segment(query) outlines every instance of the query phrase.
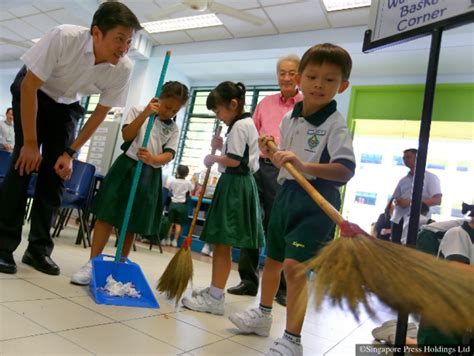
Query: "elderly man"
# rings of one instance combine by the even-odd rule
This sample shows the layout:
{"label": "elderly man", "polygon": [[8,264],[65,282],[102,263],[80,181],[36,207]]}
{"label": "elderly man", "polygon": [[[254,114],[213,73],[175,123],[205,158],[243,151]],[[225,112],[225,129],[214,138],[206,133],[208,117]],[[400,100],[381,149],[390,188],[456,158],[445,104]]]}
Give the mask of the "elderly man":
{"label": "elderly man", "polygon": [[[303,99],[302,95],[298,89],[294,77],[297,73],[299,64],[299,57],[295,55],[289,55],[279,59],[276,68],[277,75],[280,92],[276,94],[265,97],[257,106],[253,115],[254,122],[258,130],[259,136],[266,135],[273,136],[278,145],[280,138],[280,133],[279,126],[283,117],[287,112],[292,110],[295,104]],[[239,261],[239,273],[241,280],[240,284],[227,290],[227,293],[241,295],[256,295],[258,291],[259,279],[258,265],[259,265],[259,249],[241,249]],[[260,200],[263,208],[264,216],[263,222],[265,233],[267,228],[271,210],[278,185],[277,180],[279,169],[274,166],[269,159],[265,159],[261,157],[259,161],[260,167],[259,171],[255,173],[255,177],[259,191]],[[282,305],[286,305],[286,285],[282,272],[279,290],[276,296],[276,301]]]}
{"label": "elderly man", "polygon": [[13,109],[9,107],[6,111],[6,118],[4,121],[0,121],[0,149],[10,152],[14,151],[13,150],[15,140],[14,137],[14,124]]}

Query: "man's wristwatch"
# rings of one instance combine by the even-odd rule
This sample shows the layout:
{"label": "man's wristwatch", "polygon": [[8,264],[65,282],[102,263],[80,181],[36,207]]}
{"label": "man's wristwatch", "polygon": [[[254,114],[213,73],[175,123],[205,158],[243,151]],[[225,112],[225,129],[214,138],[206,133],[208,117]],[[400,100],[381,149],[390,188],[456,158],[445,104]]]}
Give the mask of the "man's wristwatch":
{"label": "man's wristwatch", "polygon": [[72,158],[74,158],[74,156],[77,152],[73,149],[71,147],[67,147],[64,151],[66,153]]}

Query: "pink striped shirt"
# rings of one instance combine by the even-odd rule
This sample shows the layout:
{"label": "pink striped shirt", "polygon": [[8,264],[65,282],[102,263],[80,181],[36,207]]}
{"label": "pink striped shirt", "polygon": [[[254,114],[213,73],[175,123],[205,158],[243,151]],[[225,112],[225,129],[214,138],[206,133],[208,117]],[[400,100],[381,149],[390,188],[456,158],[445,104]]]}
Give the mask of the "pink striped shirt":
{"label": "pink striped shirt", "polygon": [[280,143],[280,131],[279,126],[285,114],[293,109],[295,104],[303,99],[302,93],[298,92],[295,96],[284,101],[284,98],[280,92],[266,97],[259,102],[253,114],[253,119],[260,137],[261,136],[266,135],[275,137],[276,144]]}

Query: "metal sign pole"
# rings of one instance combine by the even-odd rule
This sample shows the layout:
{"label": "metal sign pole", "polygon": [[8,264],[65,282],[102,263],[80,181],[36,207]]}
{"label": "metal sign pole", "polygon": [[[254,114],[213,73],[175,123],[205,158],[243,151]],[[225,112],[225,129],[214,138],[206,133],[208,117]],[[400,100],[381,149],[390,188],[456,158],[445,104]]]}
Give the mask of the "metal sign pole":
{"label": "metal sign pole", "polygon": [[[416,245],[416,239],[418,230],[420,214],[426,163],[430,132],[431,122],[435,92],[441,42],[442,34],[442,28],[432,30],[432,36],[426,81],[422,114],[419,137],[419,141],[412,194],[410,215],[408,228],[407,245],[413,247]],[[408,313],[398,313],[395,341],[395,346],[401,346],[405,345],[408,317]],[[404,356],[404,351],[394,352],[396,356]]]}

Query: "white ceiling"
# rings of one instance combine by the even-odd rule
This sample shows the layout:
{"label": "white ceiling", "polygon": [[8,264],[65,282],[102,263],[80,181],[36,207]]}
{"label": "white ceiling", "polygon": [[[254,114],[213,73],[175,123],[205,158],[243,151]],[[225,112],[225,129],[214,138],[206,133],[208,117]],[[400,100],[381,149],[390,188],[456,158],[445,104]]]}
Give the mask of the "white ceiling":
{"label": "white ceiling", "polygon": [[[335,42],[348,49],[354,60],[354,74],[363,76],[392,75],[420,75],[425,73],[429,46],[429,38],[419,40],[366,55],[361,52],[363,34],[368,23],[369,9],[365,8],[327,13],[321,0],[215,0],[224,4],[258,16],[267,20],[263,26],[256,26],[228,16],[217,14],[224,25],[217,27],[155,34],[148,36],[155,46],[153,56],[162,56],[165,50],[172,49],[175,68],[192,81],[202,81],[211,76],[216,80],[226,79],[259,80],[274,79],[274,66],[277,58],[288,53],[302,54],[307,47],[320,42]],[[18,59],[27,49],[21,46],[33,46],[32,39],[40,37],[51,28],[60,24],[68,23],[89,26],[92,15],[101,1],[96,0],[0,0],[0,37],[19,42],[19,46],[0,42],[0,70],[12,67],[18,68]],[[446,32],[443,38],[443,49],[440,61],[440,73],[450,74],[473,73],[474,63],[474,36],[473,25]],[[145,16],[163,8],[177,4],[180,0],[123,0],[143,22],[148,21]],[[196,15],[191,9],[174,14],[169,17],[178,17]]]}

